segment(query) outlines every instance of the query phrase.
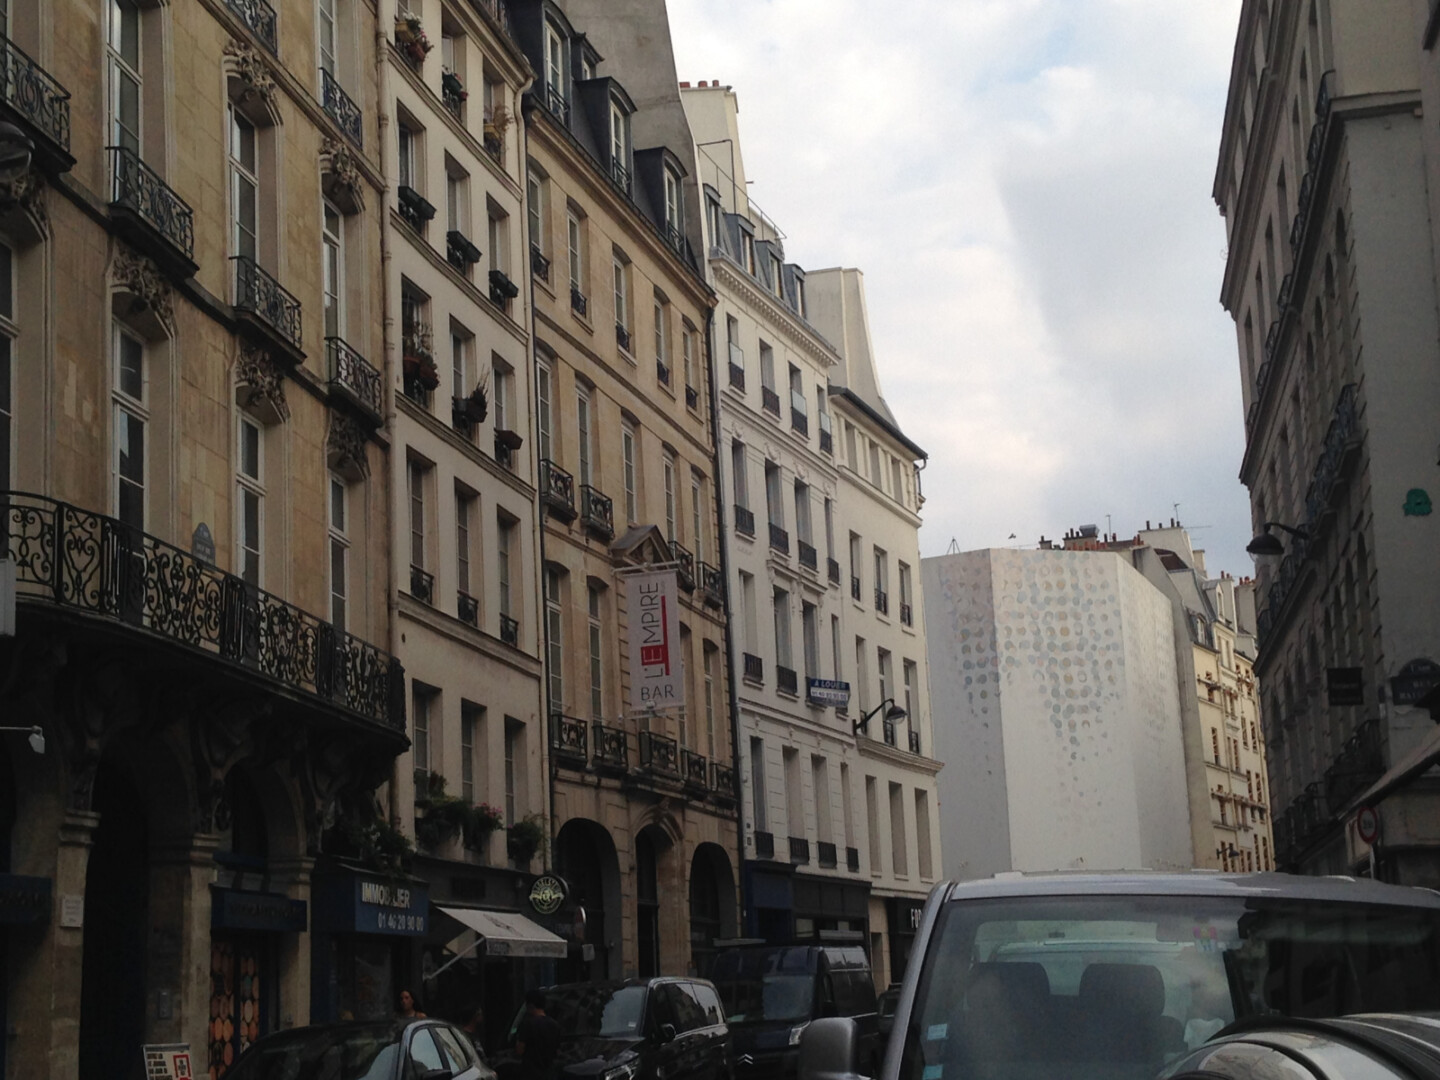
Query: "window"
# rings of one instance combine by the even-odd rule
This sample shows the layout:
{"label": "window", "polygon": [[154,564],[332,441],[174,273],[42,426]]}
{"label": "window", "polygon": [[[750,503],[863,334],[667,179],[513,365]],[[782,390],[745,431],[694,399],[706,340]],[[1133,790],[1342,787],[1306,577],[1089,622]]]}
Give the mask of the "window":
{"label": "window", "polygon": [[508,238],[509,216],[494,206],[490,204],[487,209],[487,234],[489,249],[490,268],[492,272],[507,274],[509,266],[508,257],[509,245]]}
{"label": "window", "polygon": [[329,478],[329,577],[331,621],[337,631],[343,632],[347,624],[348,579],[348,558],[350,543],[348,532],[348,487],[341,478],[332,474]]}
{"label": "window", "polygon": [[258,259],[259,199],[259,185],[257,167],[257,136],[255,127],[233,103],[229,106],[230,131],[229,160],[232,230],[231,244],[233,254],[253,260]]}
{"label": "window", "polygon": [[[682,328],[682,355],[684,382],[687,390],[694,389],[698,386],[695,377],[696,337],[697,332],[686,323]],[[696,398],[697,407],[699,399],[697,393]],[[690,398],[687,394],[687,403]]]}
{"label": "window", "polygon": [[622,448],[624,492],[627,523],[632,524],[638,521],[638,504],[636,461],[636,434],[632,425],[627,421],[622,428]]}
{"label": "window", "polygon": [[933,877],[933,859],[928,792],[918,788],[914,792],[914,801],[916,824],[918,871],[921,878],[927,880]]}
{"label": "window", "polygon": [[457,584],[458,593],[468,596],[472,595],[471,580],[471,565],[473,557],[473,545],[472,524],[475,519],[476,495],[464,489],[457,488],[455,497]]}
{"label": "window", "polygon": [[703,645],[703,705],[705,716],[705,723],[707,756],[713,760],[716,756],[716,733],[715,720],[716,712],[715,685],[716,649],[708,642]]}
{"label": "window", "polygon": [[324,324],[326,337],[343,337],[342,299],[343,295],[343,220],[338,210],[328,201],[324,201],[322,212],[322,237]]}
{"label": "window", "polygon": [[613,100],[610,103],[610,149],[612,164],[618,167],[614,175],[616,179],[628,188],[628,167],[629,163],[628,144],[628,135],[629,119],[619,103]]}
{"label": "window", "polygon": [[826,757],[819,755],[811,755],[812,797],[816,811],[817,839],[820,843],[833,843],[833,827],[829,784],[828,761]]}
{"label": "window", "polygon": [[807,403],[803,387],[803,378],[800,369],[794,365],[788,365],[789,386],[791,395],[791,406],[793,414],[802,420],[806,417]]}
{"label": "window", "polygon": [[539,437],[539,452],[541,460],[554,460],[551,440],[552,422],[552,378],[550,368],[545,363],[537,363],[536,374],[537,406],[537,422]]}
{"label": "window", "polygon": [[858,471],[858,467],[856,431],[853,425],[846,421],[845,426],[847,463],[852,470]]}
{"label": "window", "polygon": [[524,759],[524,724],[515,718],[507,716],[505,720],[504,753],[504,763],[505,813],[507,822],[512,825],[518,822],[517,810],[519,787],[523,777],[522,768]]}
{"label": "window", "polygon": [[475,801],[474,762],[475,752],[476,732],[484,710],[465,702],[462,706],[460,737],[461,767],[461,798],[472,805]]}
{"label": "window", "polygon": [[674,235],[679,235],[682,231],[681,208],[683,204],[681,198],[680,179],[671,171],[667,168],[664,173],[665,221],[668,230]]}
{"label": "window", "polygon": [[135,0],[107,0],[109,17],[108,46],[110,82],[111,136],[113,145],[124,147],[139,156],[141,144],[141,9]]}
{"label": "window", "polygon": [[318,0],[318,11],[319,23],[318,46],[321,69],[332,77],[336,77],[336,0]]}
{"label": "window", "polygon": [[862,715],[868,711],[868,678],[867,649],[865,639],[857,636],[855,640],[855,694],[859,711]]}
{"label": "window", "polygon": [[887,595],[889,590],[888,579],[888,554],[877,546],[873,549],[874,565],[874,579],[877,596],[877,606],[879,603],[878,597]]}
{"label": "window", "polygon": [[491,409],[493,416],[495,431],[511,430],[508,417],[512,390],[513,374],[499,357],[492,357],[492,380]]}
{"label": "window", "polygon": [[241,415],[238,422],[237,519],[237,565],[239,577],[257,588],[261,584],[264,483],[263,460],[264,443],[262,427],[248,416]]}
{"label": "window", "polygon": [[588,390],[581,386],[577,391],[577,402],[576,406],[579,460],[579,480],[582,485],[593,485],[592,464],[591,404]]}
{"label": "window", "polygon": [[[617,254],[612,260],[615,319],[618,329],[628,332],[630,323],[629,316],[629,267]],[[622,346],[627,344],[623,341]]]}
{"label": "window", "polygon": [[807,317],[807,312],[804,277],[797,273],[794,276],[794,284],[795,304],[796,310],[802,319]]}
{"label": "window", "polygon": [[[12,354],[14,303],[13,255],[10,248],[0,244],[0,489],[9,490],[17,486],[11,472],[12,434],[14,408],[11,364]],[[0,13],[4,3],[0,2]]]}
{"label": "window", "polygon": [[114,426],[115,454],[113,467],[116,516],[126,525],[142,531],[146,518],[146,433],[148,418],[148,387],[144,345],[135,335],[117,324],[114,333],[115,372],[114,381]]}
{"label": "window", "polygon": [[893,696],[892,659],[890,651],[883,648],[877,648],[877,670],[879,685],[879,703],[884,703]]}
{"label": "window", "polygon": [[913,625],[913,614],[911,590],[911,567],[903,562],[899,562],[899,601],[901,605],[901,613],[902,621],[907,625]]}
{"label": "window", "polygon": [[658,363],[668,368],[670,364],[670,346],[669,305],[662,297],[657,294],[654,301],[654,328],[655,354]]}
{"label": "window", "polygon": [[880,460],[880,446],[871,440],[868,444],[869,448],[870,468],[870,481],[877,488],[882,487],[882,478]]}
{"label": "window", "polygon": [[466,234],[468,225],[468,215],[467,178],[457,164],[446,155],[446,208],[447,230]]}
{"label": "window", "polygon": [[691,539],[696,560],[703,561],[705,557],[703,518],[704,497],[703,492],[703,479],[692,472],[691,481],[692,525]]}
{"label": "window", "polygon": [[774,628],[776,644],[776,665],[784,668],[793,668],[791,644],[791,627],[790,599],[788,591],[776,588],[773,593],[774,619]]}
{"label": "window", "polygon": [[907,713],[910,730],[919,733],[919,718],[916,711],[919,703],[916,689],[918,680],[918,671],[916,662],[906,659],[902,663],[904,690],[904,701],[903,706]]}
{"label": "window", "polygon": [[561,595],[561,575],[556,569],[546,568],[544,575],[544,593],[546,620],[546,642],[548,662],[548,682],[549,702],[552,712],[564,712],[564,693],[563,666],[564,658]]}
{"label": "window", "polygon": [[819,678],[818,653],[819,648],[818,631],[818,611],[815,605],[808,603],[802,603],[802,627],[805,673],[808,678]]}
{"label": "window", "polygon": [[410,508],[409,521],[411,542],[410,553],[412,567],[424,569],[426,565],[426,486],[428,468],[418,460],[410,460],[408,468],[408,495]]}
{"label": "window", "polygon": [[891,495],[897,501],[904,502],[904,494],[902,464],[898,459],[892,457],[890,461],[891,469]]}
{"label": "window", "polygon": [[797,539],[802,542],[810,545],[813,541],[811,519],[810,487],[797,479],[794,486],[795,520]]}
{"label": "window", "polygon": [[891,826],[892,870],[897,877],[908,876],[907,845],[904,812],[903,786],[892,781],[889,785],[889,795]]}
{"label": "window", "polygon": [[775,296],[780,299],[784,298],[783,272],[781,260],[772,253],[769,258],[772,290]]}
{"label": "window", "polygon": [[872,875],[878,875],[880,868],[879,862],[881,850],[877,782],[874,776],[865,776],[865,787],[870,866]]}
{"label": "window", "polygon": [[759,652],[758,639],[758,608],[754,575],[741,570],[739,574],[740,584],[740,602],[746,651],[753,654]]}
{"label": "window", "polygon": [[498,602],[499,612],[502,616],[509,617],[513,616],[511,591],[512,571],[512,551],[515,521],[500,513],[497,519],[497,552]]}
{"label": "window", "polygon": [[545,77],[546,87],[552,98],[563,105],[568,99],[565,75],[565,41],[554,25],[547,22],[545,28]]}
{"label": "window", "polygon": [[547,185],[543,174],[538,174],[532,164],[527,177],[527,215],[530,244],[542,253],[548,250],[544,231],[545,217],[545,197]]}
{"label": "window", "polygon": [[420,133],[413,127],[402,119],[397,125],[398,154],[397,159],[399,185],[419,191],[420,186],[419,153]]}
{"label": "window", "polygon": [[861,600],[862,541],[860,536],[852,532],[849,539],[850,555],[850,562],[852,578],[852,594],[855,600]]}
{"label": "window", "polygon": [[573,209],[567,209],[567,225],[568,259],[571,290],[583,293],[583,236],[580,219]]}
{"label": "window", "polygon": [[763,739],[756,737],[750,737],[750,763],[752,804],[755,829],[760,832],[768,832],[768,820],[765,775],[765,757]]}
{"label": "window", "polygon": [[437,692],[415,681],[412,685],[412,764],[417,777],[428,776],[431,766],[431,759],[429,739],[430,727],[430,710]]}
{"label": "window", "polygon": [[755,245],[754,238],[752,234],[742,229],[741,235],[742,243],[742,264],[745,270],[753,276],[756,272]]}
{"label": "window", "polygon": [[798,749],[785,746],[782,750],[782,762],[785,781],[785,789],[787,816],[787,831],[790,836],[801,838],[806,836],[804,791],[800,768]]}
{"label": "window", "polygon": [[676,714],[678,744],[680,748],[687,749],[691,747],[689,720],[693,714],[691,704],[692,698],[690,678],[691,664],[692,634],[689,628],[682,622],[680,626],[680,643],[679,654],[681,693],[681,705]]}
{"label": "window", "polygon": [[590,715],[596,720],[604,718],[603,669],[603,630],[601,589],[593,584],[588,587],[588,634],[590,681]]}
{"label": "window", "polygon": [[673,454],[667,453],[663,460],[662,471],[663,477],[666,538],[672,542],[677,541],[677,503],[675,481],[676,462]]}
{"label": "window", "polygon": [[762,340],[759,345],[762,387],[772,391],[776,390],[774,355],[772,347]]}
{"label": "window", "polygon": [[740,508],[748,508],[749,502],[748,498],[747,467],[745,444],[736,438],[732,443],[731,451],[732,481],[735,505]]}
{"label": "window", "polygon": [[839,615],[831,615],[831,636],[833,673],[832,678],[839,681],[843,681],[842,647],[842,639]]}
{"label": "window", "polygon": [[825,537],[827,557],[833,560],[836,554],[834,532],[834,504],[832,499],[827,496],[824,500],[823,509]]}

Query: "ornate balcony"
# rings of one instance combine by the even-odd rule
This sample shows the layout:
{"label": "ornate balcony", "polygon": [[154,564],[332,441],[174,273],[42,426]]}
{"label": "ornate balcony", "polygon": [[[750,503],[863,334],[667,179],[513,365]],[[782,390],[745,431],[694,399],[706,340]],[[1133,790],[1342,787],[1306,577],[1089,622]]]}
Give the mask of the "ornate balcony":
{"label": "ornate balcony", "polygon": [[657,358],[656,367],[657,380],[666,387],[670,386],[671,380],[671,368],[662,360]]}
{"label": "ornate balcony", "polygon": [[711,797],[717,802],[733,805],[738,796],[734,769],[730,766],[717,761],[711,763]]}
{"label": "ornate balcony", "polygon": [[827,575],[830,583],[838,585],[841,580],[841,567],[839,561],[833,558],[827,558]]}
{"label": "ornate balcony", "polygon": [[410,594],[417,600],[426,604],[434,604],[434,575],[423,568],[412,564],[410,568]]}
{"label": "ornate balcony", "polygon": [[920,735],[918,731],[910,730],[908,733],[908,743],[909,751],[917,756],[922,754]]}
{"label": "ornate balcony", "polygon": [[762,387],[762,406],[764,410],[773,414],[774,416],[779,417],[780,413],[780,400],[777,392],[773,389],[769,387]]}
{"label": "ornate balcony", "polygon": [[773,859],[775,850],[774,845],[774,836],[770,832],[756,831],[754,835],[757,859]]}
{"label": "ornate balcony", "polygon": [[632,341],[630,332],[627,327],[617,322],[615,327],[615,331],[617,344],[622,350],[628,353],[631,349]]}
{"label": "ornate balcony", "polygon": [[696,586],[695,565],[694,554],[677,541],[672,540],[669,545],[672,557],[677,564],[677,579],[680,586],[688,592],[693,592]]}
{"label": "ornate balcony", "polygon": [[470,267],[479,262],[482,256],[481,250],[458,230],[448,230],[446,236],[447,261],[463,274],[468,274]]}
{"label": "ornate balcony", "polygon": [[902,601],[900,605],[900,620],[903,625],[908,626],[913,626],[913,610],[912,605],[906,602]]}
{"label": "ornate balcony", "polygon": [[193,210],[170,187],[131,150],[124,147],[114,146],[107,148],[111,158],[112,194],[110,209],[117,231],[139,249],[150,255],[173,276],[182,280],[193,275],[199,267],[193,260],[194,238]]}
{"label": "ornate balcony", "polygon": [[588,736],[588,725],[586,721],[569,717],[557,713],[551,715],[551,746],[555,757],[583,769],[589,760]]}
{"label": "ornate balcony", "polygon": [[1379,718],[1370,718],[1360,723],[1348,739],[1324,775],[1325,799],[1328,810],[1335,815],[1344,813],[1355,796],[1373,784],[1385,772],[1385,759]]}
{"label": "ornate balcony", "polygon": [[798,675],[794,669],[776,664],[776,679],[777,689],[781,692],[793,696],[798,695]]}
{"label": "ornate balcony", "polygon": [[702,561],[698,565],[699,581],[705,604],[717,607],[722,607],[724,602],[724,593],[723,576],[721,570],[717,567]]}
{"label": "ornate balcony", "polygon": [[457,591],[457,617],[462,621],[473,627],[478,627],[479,617],[479,607],[478,600],[463,591]]}
{"label": "ornate balcony", "polygon": [[598,770],[621,774],[627,772],[629,768],[628,740],[624,730],[597,721],[592,724],[593,741],[592,760]]}
{"label": "ornate balcony", "polygon": [[857,848],[851,847],[846,847],[846,870],[853,873],[858,873],[860,869],[859,853]]}
{"label": "ornate balcony", "polygon": [[734,508],[737,533],[751,538],[755,537],[755,519],[753,511],[737,504]]}
{"label": "ornate balcony", "polygon": [[763,661],[761,657],[748,653],[743,653],[743,679],[757,683],[763,683],[764,671]]}
{"label": "ornate balcony", "polygon": [[581,485],[581,510],[580,514],[583,525],[593,534],[605,541],[610,541],[615,535],[613,519],[613,503],[611,499],[590,485]]}
{"label": "ornate balcony", "polygon": [[815,572],[818,568],[818,554],[814,546],[803,540],[797,540],[798,555],[801,566]]}
{"label": "ornate balcony", "polygon": [[588,318],[588,302],[586,297],[573,282],[570,289],[570,299],[572,311],[583,318]]}
{"label": "ornate balcony", "polygon": [[530,247],[530,254],[532,274],[538,277],[543,281],[548,283],[550,279],[551,261],[541,250],[538,246],[532,243]]}
{"label": "ornate balcony", "polygon": [[363,148],[363,115],[360,109],[329,72],[322,68],[322,105],[327,114],[333,119],[343,134],[358,148]]}
{"label": "ornate balcony", "polygon": [[396,659],[336,627],[173,546],[118,521],[41,495],[0,491],[0,555],[15,566],[18,603],[22,606],[53,604],[80,617],[132,628],[138,641],[152,639],[226,665],[218,669],[247,680],[259,678],[345,711],[353,719],[403,736],[406,724],[403,669]]}
{"label": "ornate balcony", "polygon": [[276,13],[266,0],[226,0],[228,6],[262,42],[272,54],[277,52]]}
{"label": "ornate balcony", "polygon": [[709,789],[709,771],[707,758],[688,749],[682,749],[681,754],[682,773],[686,787],[693,791],[704,792]]}
{"label": "ornate balcony", "polygon": [[838,862],[836,845],[832,842],[819,841],[817,845],[817,862],[820,868],[833,869],[837,867]]}
{"label": "ornate balcony", "polygon": [[399,185],[397,189],[398,212],[404,221],[416,232],[423,234],[425,225],[436,216],[436,208],[414,189],[405,185]]}
{"label": "ornate balcony", "polygon": [[540,463],[541,473],[540,479],[541,499],[551,516],[568,523],[574,520],[577,515],[574,493],[574,481],[572,476],[547,458]]}
{"label": "ornate balcony", "polygon": [[445,69],[442,74],[442,104],[455,120],[463,123],[464,104],[469,96],[458,75],[449,69]]}
{"label": "ornate balcony", "polygon": [[680,776],[678,745],[675,739],[653,732],[641,731],[638,738],[639,754],[639,767],[643,770],[674,776]]}
{"label": "ornate balcony", "polygon": [[791,863],[801,865],[810,863],[810,852],[808,839],[792,836],[788,838]]}
{"label": "ornate balcony", "polygon": [[500,637],[503,644],[519,648],[519,624],[518,620],[502,612],[499,617]]}
{"label": "ornate balcony", "polygon": [[230,259],[235,268],[235,309],[237,317],[266,342],[276,346],[294,363],[303,359],[301,309],[300,302],[249,257],[235,256]]}
{"label": "ornate balcony", "polygon": [[888,614],[888,593],[878,587],[874,591],[875,609],[882,614]]}
{"label": "ornate balcony", "polygon": [[329,387],[332,394],[345,400],[361,411],[367,421],[373,425],[379,425],[383,417],[383,382],[381,374],[357,352],[339,337],[326,337],[329,371]]}
{"label": "ornate balcony", "polygon": [[35,138],[35,154],[42,167],[53,172],[66,172],[74,165],[74,159],[70,152],[70,93],[24,52],[6,38],[0,37],[4,55],[3,85],[0,89],[0,112],[15,120]]}

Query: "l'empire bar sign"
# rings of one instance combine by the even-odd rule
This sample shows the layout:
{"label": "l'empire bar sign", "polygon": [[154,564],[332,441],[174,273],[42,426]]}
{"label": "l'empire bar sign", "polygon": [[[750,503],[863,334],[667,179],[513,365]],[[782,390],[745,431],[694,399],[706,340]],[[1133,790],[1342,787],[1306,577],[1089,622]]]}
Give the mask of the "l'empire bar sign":
{"label": "l'empire bar sign", "polygon": [[679,706],[684,702],[679,645],[679,608],[677,580],[675,570],[654,570],[635,573],[625,577],[628,605],[629,685],[627,704],[632,711]]}

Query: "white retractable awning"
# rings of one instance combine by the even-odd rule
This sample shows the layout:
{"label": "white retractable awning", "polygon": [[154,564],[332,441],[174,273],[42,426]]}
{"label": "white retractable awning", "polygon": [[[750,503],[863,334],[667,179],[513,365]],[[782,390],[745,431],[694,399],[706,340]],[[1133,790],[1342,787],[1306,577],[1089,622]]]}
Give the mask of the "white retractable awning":
{"label": "white retractable awning", "polygon": [[492,957],[539,957],[564,958],[567,954],[567,942],[519,913],[494,911],[436,905],[440,911],[476,933],[485,942],[485,955]]}

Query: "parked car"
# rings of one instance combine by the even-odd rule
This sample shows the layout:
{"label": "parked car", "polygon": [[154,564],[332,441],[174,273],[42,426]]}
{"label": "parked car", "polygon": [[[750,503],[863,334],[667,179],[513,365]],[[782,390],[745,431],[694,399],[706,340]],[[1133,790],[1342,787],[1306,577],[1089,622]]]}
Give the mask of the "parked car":
{"label": "parked car", "polygon": [[1207,1078],[1214,1080],[1440,1080],[1440,1019],[1420,1016],[1373,1014],[1329,1020],[1304,1020],[1292,1018],[1258,1018],[1207,1044],[1165,1070],[1164,1080]]}
{"label": "parked car", "polygon": [[[880,1075],[886,1080],[1069,1078],[1075,1080],[1146,1080],[1198,1050],[1236,1021],[1255,1017],[1321,1019],[1356,1013],[1440,1011],[1440,893],[1348,879],[1194,872],[1170,873],[1000,875],[990,880],[942,884],[933,890],[922,915]],[[859,1025],[845,1018],[812,1022],[801,1040],[801,1080],[870,1075]]]}
{"label": "parked car", "polygon": [[[546,1011],[562,1028],[554,1073],[559,1077],[604,1080],[664,1080],[682,1077],[697,1080],[730,1080],[733,1066],[732,1041],[715,985],[700,979],[660,977],[619,981],[566,984],[545,988]],[[519,1062],[511,1048],[495,1056],[493,1064],[501,1080],[519,1077]],[[511,1029],[510,1044],[524,1012],[523,1007]]]}
{"label": "parked car", "polygon": [[878,1063],[883,1053],[873,982],[866,953],[858,946],[824,945],[766,945],[725,948],[715,956],[710,974],[720,993],[734,1038],[738,1080],[766,1080],[797,1075],[800,1041],[807,1025],[821,1017],[845,1017],[854,1020],[860,1033],[862,1061]]}
{"label": "parked car", "polygon": [[900,984],[893,984],[877,997],[877,1026],[881,1040],[888,1040],[893,1028],[894,1016],[898,1004],[901,988]]}
{"label": "parked car", "polygon": [[495,1075],[482,1060],[464,1031],[443,1021],[420,1019],[411,1021],[355,1022],[283,1030],[257,1040],[226,1074],[227,1080],[494,1080]]}

